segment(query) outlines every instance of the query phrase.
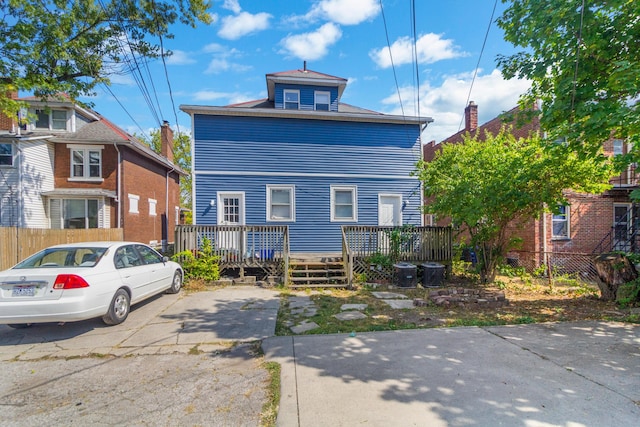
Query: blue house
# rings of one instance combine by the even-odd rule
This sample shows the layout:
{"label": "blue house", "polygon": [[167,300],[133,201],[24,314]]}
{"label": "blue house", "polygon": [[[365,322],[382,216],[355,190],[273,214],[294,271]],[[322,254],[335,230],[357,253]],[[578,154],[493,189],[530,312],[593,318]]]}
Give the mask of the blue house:
{"label": "blue house", "polygon": [[309,70],[305,69],[266,74],[268,98],[239,104],[223,106],[181,105],[181,109],[192,117],[193,153],[193,222],[199,225],[284,225],[288,227],[290,251],[294,253],[340,252],[342,248],[342,225],[422,225],[422,194],[419,179],[410,175],[421,156],[420,134],[432,119],[424,117],[409,117],[384,114],[344,104],[340,100],[347,85],[346,79]]}

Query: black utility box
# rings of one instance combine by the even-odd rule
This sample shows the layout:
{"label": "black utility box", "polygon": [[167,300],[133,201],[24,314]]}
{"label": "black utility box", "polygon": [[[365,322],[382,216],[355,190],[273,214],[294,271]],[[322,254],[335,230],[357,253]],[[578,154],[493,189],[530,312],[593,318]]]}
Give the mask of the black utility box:
{"label": "black utility box", "polygon": [[434,287],[441,286],[443,281],[444,276],[445,266],[441,264],[433,262],[422,264],[423,273],[422,276],[422,285],[426,287]]}
{"label": "black utility box", "polygon": [[394,274],[393,285],[399,287],[404,287],[409,288],[416,287],[417,283],[417,266],[409,263],[399,263],[394,265]]}

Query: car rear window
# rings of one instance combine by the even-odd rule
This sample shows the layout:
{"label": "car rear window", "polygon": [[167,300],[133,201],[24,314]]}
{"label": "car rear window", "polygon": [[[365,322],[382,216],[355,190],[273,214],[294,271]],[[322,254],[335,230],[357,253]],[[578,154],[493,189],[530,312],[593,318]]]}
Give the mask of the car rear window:
{"label": "car rear window", "polygon": [[102,256],[106,252],[107,248],[86,247],[72,247],[70,248],[49,248],[35,254],[16,265],[14,269],[51,268],[63,267],[67,268],[72,267],[92,267],[96,265]]}

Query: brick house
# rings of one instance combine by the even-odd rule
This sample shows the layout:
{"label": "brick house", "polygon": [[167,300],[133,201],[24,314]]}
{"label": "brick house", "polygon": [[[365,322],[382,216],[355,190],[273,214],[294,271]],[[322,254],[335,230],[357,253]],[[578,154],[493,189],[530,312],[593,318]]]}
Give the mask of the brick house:
{"label": "brick house", "polygon": [[123,228],[124,239],[159,245],[173,241],[174,225],[178,223],[180,210],[179,179],[187,173],[173,163],[173,134],[167,122],[161,128],[161,154],[157,153],[96,112],[73,103],[67,97],[61,96],[44,101],[32,97],[22,98],[29,106],[28,119],[19,126],[16,120],[0,115],[0,226],[15,226],[25,228]]}
{"label": "brick house", "polygon": [[[633,218],[633,205],[629,197],[630,192],[639,187],[634,168],[633,167],[611,180],[612,188],[600,195],[584,194],[566,191],[568,204],[562,208],[561,214],[544,213],[538,218],[529,222],[521,229],[513,230],[513,234],[522,238],[523,245],[518,251],[509,254],[521,260],[522,265],[538,266],[542,261],[545,254],[590,254],[607,252],[613,250],[634,251],[638,248]],[[505,124],[513,125],[512,133],[517,139],[540,131],[539,120],[523,121],[523,125],[518,125],[517,117],[521,110],[517,107],[479,126],[477,118],[478,107],[472,100],[465,109],[465,128],[437,144],[433,141],[423,146],[424,161],[431,161],[443,144],[460,143],[467,132],[472,136],[478,135],[481,140],[487,131],[495,135]],[[613,138],[603,143],[605,155],[613,156],[627,153],[630,148],[623,140]],[[433,222],[431,218],[427,218],[425,223]]]}

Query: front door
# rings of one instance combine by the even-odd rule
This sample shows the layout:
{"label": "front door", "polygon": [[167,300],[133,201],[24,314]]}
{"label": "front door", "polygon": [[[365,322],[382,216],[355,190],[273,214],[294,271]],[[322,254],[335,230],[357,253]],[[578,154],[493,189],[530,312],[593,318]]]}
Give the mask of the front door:
{"label": "front door", "polygon": [[231,226],[231,229],[220,231],[216,244],[218,248],[230,250],[230,256],[241,255],[242,241],[242,234],[239,226],[245,225],[245,206],[244,193],[240,192],[220,192],[218,195],[218,225]]}

